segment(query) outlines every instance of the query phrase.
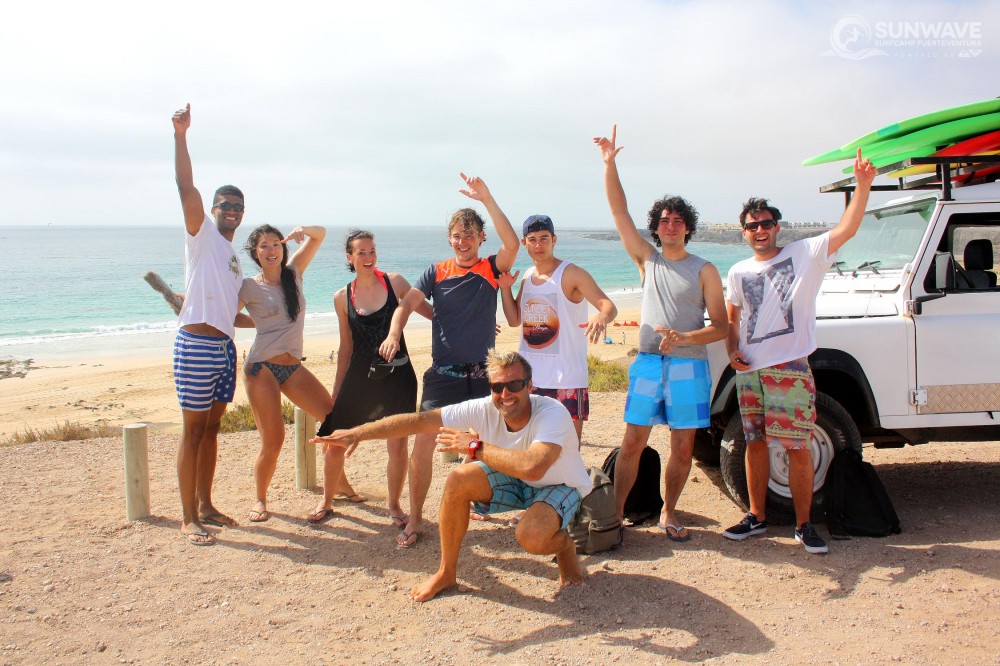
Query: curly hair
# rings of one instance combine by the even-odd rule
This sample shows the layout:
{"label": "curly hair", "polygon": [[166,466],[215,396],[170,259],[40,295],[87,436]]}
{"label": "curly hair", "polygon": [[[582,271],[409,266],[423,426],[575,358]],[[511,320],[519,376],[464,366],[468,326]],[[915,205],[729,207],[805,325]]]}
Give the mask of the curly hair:
{"label": "curly hair", "polygon": [[[282,244],[281,274],[280,279],[288,316],[291,321],[296,321],[300,308],[298,287],[296,283],[294,271],[287,268],[288,254],[288,248],[286,244]],[[256,247],[261,238],[266,234],[274,234],[281,240],[285,239],[283,235],[276,227],[266,224],[253,229],[243,248],[247,253],[260,268],[261,264],[257,256]]]}
{"label": "curly hair", "polygon": [[[372,232],[360,229],[353,228],[349,230],[345,240],[345,253],[352,255],[354,254],[353,241],[361,239],[368,239],[374,241],[374,236]],[[348,260],[347,265],[348,270],[353,273],[356,272],[352,263]]]}
{"label": "curly hair", "polygon": [[775,207],[770,205],[767,199],[753,197],[744,203],[739,218],[739,223],[742,229],[745,224],[748,215],[754,218],[759,214],[763,212],[768,212],[772,215],[773,221],[778,222],[781,218],[781,211]]}
{"label": "curly hair", "polygon": [[657,233],[662,213],[666,211],[679,215],[683,218],[687,231],[684,240],[685,246],[696,232],[699,215],[696,209],[684,198],[677,196],[665,196],[654,203],[647,216],[647,227],[650,232],[656,246],[661,248],[661,241]]}

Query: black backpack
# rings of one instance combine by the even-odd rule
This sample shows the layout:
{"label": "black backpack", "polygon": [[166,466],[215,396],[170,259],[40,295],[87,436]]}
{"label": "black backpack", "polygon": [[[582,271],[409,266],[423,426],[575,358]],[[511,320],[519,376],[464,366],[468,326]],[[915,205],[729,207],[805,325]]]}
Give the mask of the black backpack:
{"label": "black backpack", "polygon": [[[660,457],[654,448],[646,446],[641,453],[636,480],[626,500],[624,511],[626,522],[636,526],[653,516],[658,516],[664,503],[660,492],[661,480],[661,468]],[[615,467],[620,448],[616,448],[610,452],[602,465],[604,472],[613,482],[615,471]]]}
{"label": "black backpack", "polygon": [[829,469],[824,494],[828,528],[832,537],[836,539],[848,539],[850,535],[882,537],[901,532],[899,519],[889,497],[874,468],[870,463],[864,462],[860,453],[853,450],[842,450],[837,453]]}

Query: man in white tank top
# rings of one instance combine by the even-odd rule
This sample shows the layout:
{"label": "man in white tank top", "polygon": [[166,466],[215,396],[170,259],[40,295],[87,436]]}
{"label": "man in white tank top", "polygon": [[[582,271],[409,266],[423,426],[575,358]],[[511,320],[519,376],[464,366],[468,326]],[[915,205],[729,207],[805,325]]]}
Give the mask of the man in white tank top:
{"label": "man in white tank top", "polygon": [[[572,417],[579,439],[582,434],[583,422],[589,417],[587,342],[597,343],[602,340],[607,326],[617,316],[617,308],[588,272],[578,266],[553,256],[557,239],[552,220],[546,215],[533,215],[524,221],[521,241],[534,265],[525,272],[517,297],[513,296],[512,287],[520,272],[502,274],[500,280],[503,307],[509,326],[521,326],[519,353],[530,361],[533,371],[534,393],[554,398],[564,405]],[[587,302],[597,309],[597,313],[588,319]]]}
{"label": "man in white tank top", "polygon": [[[638,267],[643,287],[639,353],[629,370],[629,387],[625,410],[626,431],[616,463],[614,484],[619,516],[624,518],[624,505],[637,477],[640,457],[654,425],[665,424],[670,428],[670,451],[664,474],[664,504],[658,525],[672,541],[683,542],[691,536],[675,515],[676,505],[691,469],[694,440],[698,428],[710,426],[711,379],[705,345],[727,337],[728,322],[721,280],[717,267],[685,250],[697,226],[697,211],[681,197],[665,197],[655,202],[648,215],[648,227],[656,246],[641,236],[628,210],[615,159],[618,153],[615,127],[610,138],[595,138],[605,163],[605,189],[614,222],[626,251]],[[704,323],[707,310],[709,323]]]}

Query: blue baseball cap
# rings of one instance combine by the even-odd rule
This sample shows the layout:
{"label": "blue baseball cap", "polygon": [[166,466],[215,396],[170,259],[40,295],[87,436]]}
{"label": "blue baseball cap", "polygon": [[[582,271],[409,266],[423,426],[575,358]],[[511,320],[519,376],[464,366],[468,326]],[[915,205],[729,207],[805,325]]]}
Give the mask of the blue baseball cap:
{"label": "blue baseball cap", "polygon": [[543,231],[548,231],[554,235],[555,234],[553,222],[549,216],[545,215],[532,215],[524,221],[522,229],[522,238],[532,232]]}

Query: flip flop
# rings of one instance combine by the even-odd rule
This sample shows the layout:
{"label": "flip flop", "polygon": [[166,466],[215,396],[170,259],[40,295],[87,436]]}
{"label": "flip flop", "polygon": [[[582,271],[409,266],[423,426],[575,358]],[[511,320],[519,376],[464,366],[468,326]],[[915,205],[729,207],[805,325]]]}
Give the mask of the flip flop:
{"label": "flip flop", "polygon": [[189,544],[197,546],[207,546],[214,545],[216,539],[206,532],[198,532],[186,533],[182,532],[182,534],[186,539]]}
{"label": "flip flop", "polygon": [[202,516],[198,519],[203,523],[218,527],[235,527],[239,525],[235,520],[221,513],[218,512]]}
{"label": "flip flop", "polygon": [[[399,533],[396,540],[397,548],[402,549],[409,549],[413,547],[418,543],[421,533],[419,532],[406,533],[405,529]],[[403,541],[400,541],[400,537],[402,537]]]}
{"label": "flip flop", "polygon": [[318,524],[326,521],[330,519],[335,515],[333,510],[329,508],[315,511],[308,515],[306,519],[310,524]]}
{"label": "flip flop", "polygon": [[334,493],[333,499],[337,501],[348,501],[352,503],[362,503],[367,501],[368,497],[358,493],[351,494],[341,493]]}
{"label": "flip flop", "polygon": [[405,529],[405,528],[408,523],[408,516],[404,514],[400,516],[390,514],[390,518],[393,525],[401,530]]}
{"label": "flip flop", "polygon": [[657,527],[662,530],[671,541],[678,542],[686,542],[692,537],[685,526],[668,523],[665,525],[658,522]]}
{"label": "flip flop", "polygon": [[251,510],[248,515],[248,520],[256,523],[263,522],[267,521],[270,517],[269,511],[265,510],[263,511]]}

